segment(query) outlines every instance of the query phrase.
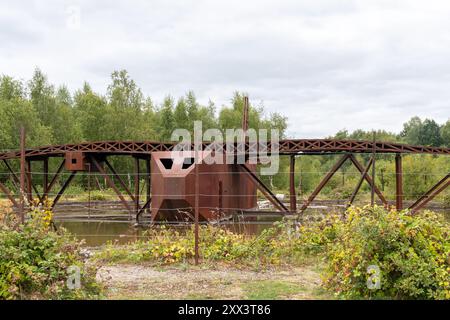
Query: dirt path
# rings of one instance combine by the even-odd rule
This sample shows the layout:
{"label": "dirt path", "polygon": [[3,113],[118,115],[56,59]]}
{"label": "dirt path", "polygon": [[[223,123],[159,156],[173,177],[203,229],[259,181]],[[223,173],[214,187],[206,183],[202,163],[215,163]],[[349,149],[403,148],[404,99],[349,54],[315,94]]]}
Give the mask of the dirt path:
{"label": "dirt path", "polygon": [[102,267],[98,273],[98,277],[107,287],[107,298],[112,299],[326,299],[332,297],[320,287],[321,280],[318,271],[313,267],[306,267],[289,269],[261,271],[241,270],[223,266],[219,267],[168,267],[160,268],[138,265],[115,265]]}

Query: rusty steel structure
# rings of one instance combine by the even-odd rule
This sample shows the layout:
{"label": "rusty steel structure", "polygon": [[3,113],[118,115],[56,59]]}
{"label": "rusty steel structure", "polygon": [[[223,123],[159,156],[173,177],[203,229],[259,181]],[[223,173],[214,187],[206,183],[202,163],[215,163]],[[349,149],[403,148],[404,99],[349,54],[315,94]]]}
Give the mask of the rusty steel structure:
{"label": "rusty steel structure", "polygon": [[[182,220],[186,218],[192,221],[195,214],[192,210],[198,202],[199,221],[216,220],[232,214],[233,209],[253,209],[257,207],[256,187],[250,176],[236,173],[240,173],[239,165],[225,164],[224,158],[221,164],[214,163],[209,164],[212,151],[201,151],[196,154],[199,162],[195,163],[195,151],[183,152],[175,157],[171,152],[158,152],[152,153],[151,162],[151,170],[154,175],[151,184],[152,195],[151,220]],[[256,168],[253,164],[250,170],[253,174]],[[245,195],[245,197],[231,195]],[[192,185],[196,187],[194,191]],[[174,211],[175,207],[179,211]]]}
{"label": "rusty steel structure", "polygon": [[[229,209],[250,210],[256,206],[256,190],[260,191],[281,214],[298,214],[305,211],[337,171],[348,161],[355,166],[361,176],[349,200],[349,205],[353,203],[364,181],[369,184],[373,193],[384,206],[390,205],[375,183],[369,171],[374,165],[376,154],[394,154],[396,173],[396,209],[403,209],[402,154],[413,154],[450,155],[450,148],[439,147],[417,146],[389,142],[324,139],[284,139],[273,145],[270,141],[265,145],[255,144],[246,140],[242,151],[234,144],[203,142],[200,147],[200,157],[205,157],[213,145],[215,152],[237,153],[241,152],[248,156],[256,152],[273,153],[290,157],[289,176],[289,208],[267,187],[256,173],[255,166],[248,163],[210,167],[215,165],[199,164],[183,161],[168,169],[160,159],[170,159],[169,155],[174,148],[175,143],[146,141],[105,141],[46,146],[0,153],[0,160],[4,165],[14,186],[18,189],[19,198],[0,180],[0,190],[16,207],[20,208],[22,197],[31,200],[34,194],[41,201],[50,196],[63,172],[69,173],[68,178],[62,182],[51,201],[56,205],[78,172],[93,172],[103,178],[105,182],[116,194],[129,214],[129,220],[137,220],[145,212],[152,212],[151,219],[167,219],[167,213],[163,210],[178,207],[193,219],[197,215],[200,220],[207,220],[223,213],[230,214]],[[300,156],[341,154],[340,158],[326,174],[308,198],[297,210],[295,179],[295,158]],[[130,188],[108,159],[111,156],[133,157],[134,161],[134,191]],[[417,212],[450,185],[450,174],[447,174],[408,208],[413,212]],[[37,162],[42,162],[43,186],[40,194],[33,182],[33,164]],[[49,168],[49,158],[61,158],[57,171],[50,177]],[[13,170],[10,161],[21,161],[21,174],[19,179]],[[366,154],[369,159],[365,165],[359,162],[354,154]],[[144,178],[145,188],[145,199],[140,199],[140,180]],[[225,193],[232,195],[244,195],[245,199],[225,197]],[[243,127],[248,128],[248,119],[243,119]],[[126,198],[131,198],[132,205]]]}

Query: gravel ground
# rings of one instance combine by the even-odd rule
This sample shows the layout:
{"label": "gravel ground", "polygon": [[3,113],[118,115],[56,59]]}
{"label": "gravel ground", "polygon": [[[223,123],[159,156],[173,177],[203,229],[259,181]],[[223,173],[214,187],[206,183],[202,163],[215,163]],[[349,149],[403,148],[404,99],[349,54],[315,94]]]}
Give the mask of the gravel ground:
{"label": "gravel ground", "polygon": [[318,271],[314,270],[314,266],[308,267],[259,271],[243,270],[224,266],[204,267],[189,266],[185,267],[169,267],[159,268],[151,266],[135,265],[115,265],[102,267],[98,273],[98,278],[107,286],[107,298],[112,299],[244,299],[248,297],[248,292],[245,288],[249,285],[268,284],[268,288],[262,290],[270,290],[271,286],[294,286],[297,290],[290,290],[289,294],[283,295],[283,291],[278,293],[282,299],[319,299],[328,298],[320,287],[321,280]]}

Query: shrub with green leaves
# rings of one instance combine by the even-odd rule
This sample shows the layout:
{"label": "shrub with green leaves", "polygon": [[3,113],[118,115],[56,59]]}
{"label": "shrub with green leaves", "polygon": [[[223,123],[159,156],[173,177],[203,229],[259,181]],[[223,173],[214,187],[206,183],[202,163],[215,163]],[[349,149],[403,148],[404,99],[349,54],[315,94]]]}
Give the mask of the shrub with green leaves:
{"label": "shrub with green leaves", "polygon": [[333,225],[333,241],[329,242],[326,254],[328,262],[327,272],[324,278],[325,286],[333,290],[342,296],[348,298],[386,298],[409,299],[450,299],[450,231],[449,224],[444,221],[442,217],[427,211],[417,215],[412,215],[407,211],[398,212],[394,210],[390,211],[380,207],[366,207],[362,208],[350,208],[344,219],[335,221]]}
{"label": "shrub with green leaves", "polygon": [[[49,228],[49,223],[39,215],[40,210],[34,210],[30,219],[24,225],[0,224],[0,299],[88,299],[99,298],[101,294],[101,287],[95,282],[96,268],[92,265],[87,265],[82,253],[81,243],[63,230],[53,231]],[[80,269],[80,287],[71,289],[67,285],[71,265]]]}

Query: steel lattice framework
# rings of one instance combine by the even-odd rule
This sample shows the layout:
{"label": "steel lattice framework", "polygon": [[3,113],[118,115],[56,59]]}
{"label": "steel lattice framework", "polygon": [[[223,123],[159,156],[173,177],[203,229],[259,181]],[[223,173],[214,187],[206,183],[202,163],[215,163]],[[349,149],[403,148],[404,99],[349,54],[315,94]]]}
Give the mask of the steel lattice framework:
{"label": "steel lattice framework", "polygon": [[[287,139],[279,141],[278,146],[279,154],[284,155],[288,155],[304,153],[408,153],[423,154],[450,155],[450,148],[439,147],[417,146],[387,142],[379,142],[348,140],[322,139]],[[64,156],[66,152],[104,153],[109,155],[120,154],[147,154],[159,151],[170,151],[174,148],[174,143],[148,141],[139,142],[133,141],[101,141],[97,142],[87,142],[76,144],[53,145],[27,149],[25,155],[28,158],[48,156],[46,157]],[[251,150],[266,151],[269,155],[274,147],[270,141],[265,145],[255,146],[248,142],[244,145],[246,154]],[[5,159],[12,159],[20,157],[20,151],[6,152],[0,154],[0,160]],[[231,145],[232,150],[226,150],[230,148],[227,144],[216,144],[216,151],[231,152],[236,152],[236,145]],[[204,142],[202,148],[211,147],[211,143]]]}
{"label": "steel lattice framework", "polygon": [[[135,215],[136,219],[151,205],[150,175],[150,162],[153,152],[174,151],[175,143],[147,141],[138,142],[134,141],[100,141],[48,146],[25,149],[23,158],[20,151],[13,151],[0,153],[0,159],[9,171],[9,178],[18,190],[16,196],[0,181],[0,191],[7,196],[13,205],[18,206],[17,194],[25,194],[30,201],[33,197],[33,190],[41,201],[49,195],[64,169],[70,172],[70,175],[52,201],[55,206],[79,170],[71,167],[70,163],[77,154],[87,158],[90,166],[102,175],[110,188],[114,190],[128,212]],[[388,142],[326,139],[286,139],[275,143],[260,144],[247,141],[244,145],[209,142],[202,142],[201,150],[213,149],[217,152],[252,155],[257,153],[268,154],[276,153],[290,157],[290,172],[289,176],[290,184],[290,205],[288,209],[246,164],[240,164],[240,169],[256,186],[269,201],[283,214],[301,213],[309,206],[332,177],[342,166],[346,162],[350,161],[361,174],[360,178],[349,200],[351,205],[365,180],[370,186],[372,191],[372,199],[375,194],[386,207],[391,206],[382,193],[377,187],[373,178],[369,174],[370,168],[374,166],[376,154],[395,154],[396,182],[395,208],[403,210],[402,154],[417,154],[450,155],[450,148],[439,147],[417,146]],[[326,174],[312,193],[303,203],[302,207],[297,211],[295,181],[295,157],[301,155],[325,155],[327,154],[342,154],[339,160]],[[113,167],[106,157],[114,155],[128,156],[135,158],[134,193],[127,185]],[[419,210],[450,185],[450,172],[418,199],[409,209],[414,213]],[[43,161],[43,193],[39,193],[32,180],[31,162]],[[21,191],[18,186],[20,181],[8,161],[20,158],[26,169],[20,172],[26,176],[26,187]],[[52,179],[48,171],[48,162],[50,157],[64,157]],[[139,181],[141,177],[145,179],[146,191],[146,198],[144,204],[139,203]],[[358,161],[354,154],[372,154],[365,166]],[[135,203],[131,207],[124,197],[123,191]],[[145,173],[140,171],[139,166],[141,160],[145,161]],[[122,191],[116,186],[115,181],[119,181]]]}

